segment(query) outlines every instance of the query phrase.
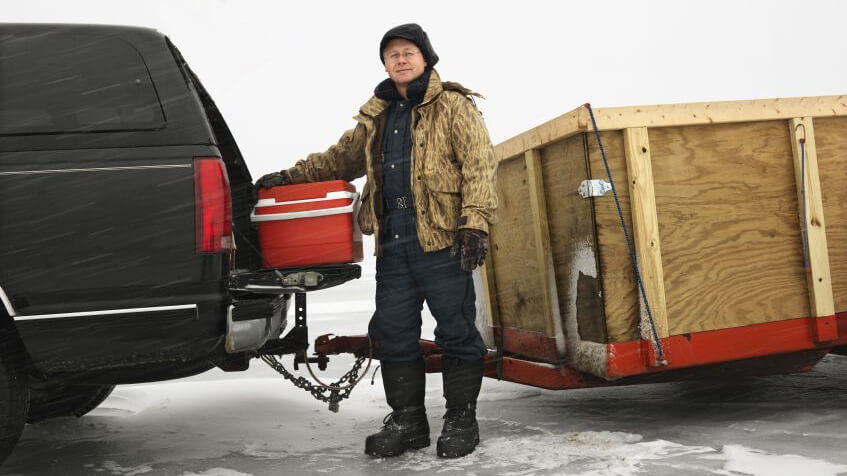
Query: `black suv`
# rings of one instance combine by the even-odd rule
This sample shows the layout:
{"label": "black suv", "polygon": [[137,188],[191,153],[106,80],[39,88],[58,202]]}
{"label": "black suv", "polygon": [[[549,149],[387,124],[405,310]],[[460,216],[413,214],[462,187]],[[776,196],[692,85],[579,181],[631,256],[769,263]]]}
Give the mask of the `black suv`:
{"label": "black suv", "polygon": [[[204,372],[216,365],[226,370],[245,370],[250,360],[276,341],[275,353],[291,352],[292,342],[280,338],[292,293],[321,288],[358,277],[359,266],[261,271],[261,257],[249,218],[253,195],[251,175],[218,109],[173,44],[158,31],[143,28],[91,25],[0,24],[0,325],[0,463],[12,450],[25,424],[53,417],[86,413],[103,401],[116,384],[171,379]],[[293,347],[308,346],[302,331]]]}

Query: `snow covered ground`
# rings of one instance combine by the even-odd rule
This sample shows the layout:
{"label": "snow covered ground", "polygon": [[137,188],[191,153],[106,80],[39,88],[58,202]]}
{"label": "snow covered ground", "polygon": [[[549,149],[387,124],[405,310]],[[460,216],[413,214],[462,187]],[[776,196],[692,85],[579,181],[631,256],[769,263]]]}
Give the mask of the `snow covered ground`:
{"label": "snow covered ground", "polygon": [[[482,442],[475,454],[456,460],[438,459],[434,446],[390,459],[374,459],[363,454],[364,436],[378,428],[387,411],[378,374],[372,387],[369,374],[336,414],[287,382],[257,359],[248,372],[228,374],[214,371],[178,381],[118,387],[105,403],[86,417],[55,420],[28,426],[17,449],[0,469],[1,475],[173,475],[177,476],[458,474],[463,475],[725,475],[832,475],[847,473],[847,429],[847,357],[829,356],[810,373],[726,382],[691,382],[553,392],[486,378],[478,409]],[[364,334],[369,314],[374,279],[367,272],[364,278],[341,287],[310,295],[310,329],[313,337],[323,333]],[[443,410],[440,375],[429,375],[426,401],[434,439],[438,436]],[[353,362],[348,356],[332,359],[326,378],[341,376]],[[424,336],[432,336],[432,319],[428,318]]]}

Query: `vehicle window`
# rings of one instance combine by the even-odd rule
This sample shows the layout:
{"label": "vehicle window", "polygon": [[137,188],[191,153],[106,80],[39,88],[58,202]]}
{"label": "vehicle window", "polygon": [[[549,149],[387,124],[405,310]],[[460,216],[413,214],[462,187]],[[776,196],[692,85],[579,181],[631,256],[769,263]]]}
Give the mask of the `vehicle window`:
{"label": "vehicle window", "polygon": [[119,38],[58,31],[38,34],[10,34],[0,36],[0,134],[5,135],[96,132],[157,129],[163,127],[165,122],[161,105],[143,59],[132,45]]}

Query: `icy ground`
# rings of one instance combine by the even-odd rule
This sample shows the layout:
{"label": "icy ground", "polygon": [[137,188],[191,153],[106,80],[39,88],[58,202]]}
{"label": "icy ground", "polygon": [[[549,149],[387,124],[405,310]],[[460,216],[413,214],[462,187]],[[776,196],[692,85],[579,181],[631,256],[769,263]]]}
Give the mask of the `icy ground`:
{"label": "icy ground", "polygon": [[[829,356],[812,372],[798,375],[758,378],[735,382],[694,382],[552,392],[486,378],[478,411],[483,442],[475,453],[459,460],[440,460],[434,446],[390,459],[374,459],[362,454],[364,436],[377,429],[387,411],[378,376],[373,387],[368,376],[336,414],[281,378],[257,359],[248,372],[230,374],[214,371],[179,381],[118,387],[105,403],[86,417],[54,420],[27,427],[18,448],[0,469],[2,475],[136,475],[215,476],[273,475],[403,475],[407,474],[486,475],[747,475],[766,476],[833,475],[847,473],[847,357]],[[364,334],[371,307],[372,276],[310,297],[310,329],[312,334]],[[429,375],[426,401],[434,440],[440,431],[442,408],[440,375]],[[325,377],[338,377],[352,364],[351,358],[334,358]],[[430,317],[424,334],[433,331]]]}

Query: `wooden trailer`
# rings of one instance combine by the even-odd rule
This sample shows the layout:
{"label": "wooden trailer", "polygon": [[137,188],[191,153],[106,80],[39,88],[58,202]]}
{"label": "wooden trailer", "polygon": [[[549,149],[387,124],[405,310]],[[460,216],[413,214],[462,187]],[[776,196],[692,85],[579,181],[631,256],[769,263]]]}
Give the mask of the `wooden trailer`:
{"label": "wooden trailer", "polygon": [[[783,373],[810,370],[826,353],[847,351],[847,96],[798,98],[590,109],[585,105],[497,145],[497,220],[490,230],[491,251],[478,278],[478,319],[489,346],[487,376],[544,388],[561,389],[687,379]],[[327,337],[317,338],[315,349],[319,355],[353,352],[361,356],[368,354],[367,337]],[[433,342],[422,341],[430,372],[440,370],[440,352]],[[615,193],[585,197],[577,192],[608,187],[613,181]],[[633,260],[637,262],[642,285],[638,284]]]}
{"label": "wooden trailer", "polygon": [[[847,344],[847,96],[779,99],[593,109],[611,175],[609,179],[587,104],[497,145],[498,218],[490,233],[491,253],[483,269],[484,308],[499,356],[506,357],[500,370],[505,379],[554,388],[629,382],[636,376],[667,374],[669,379],[681,375],[680,369],[774,373],[808,369],[832,348]],[[577,191],[584,180],[613,182],[644,287],[640,292],[614,193],[584,198]]]}

